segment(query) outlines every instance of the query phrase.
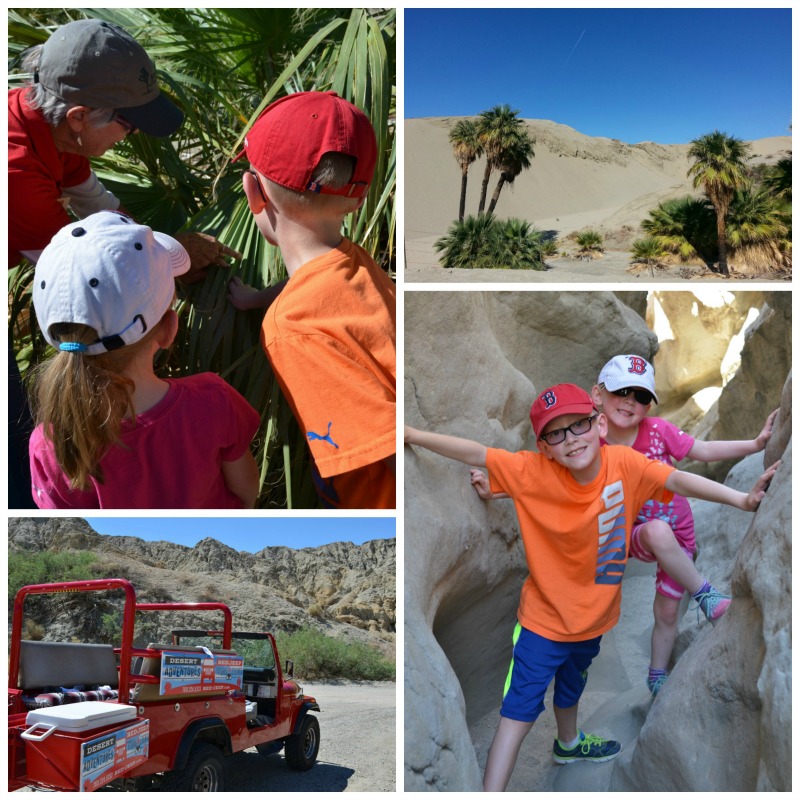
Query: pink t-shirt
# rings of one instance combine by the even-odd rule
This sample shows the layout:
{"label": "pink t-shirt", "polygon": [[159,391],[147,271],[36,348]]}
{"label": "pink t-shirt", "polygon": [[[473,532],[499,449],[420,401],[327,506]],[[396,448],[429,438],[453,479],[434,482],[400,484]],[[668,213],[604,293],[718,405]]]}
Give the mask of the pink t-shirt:
{"label": "pink t-shirt", "polygon": [[239,393],[213,372],[179,379],[168,379],[169,391],[158,404],[132,421],[123,421],[121,440],[101,460],[105,484],[90,478],[91,489],[73,492],[55,457],[50,442],[45,438],[41,425],[36,427],[29,441],[33,499],[40,508],[242,508],[241,500],[226,487],[221,470],[222,461],[235,461],[245,454],[260,423],[260,416]]}
{"label": "pink t-shirt", "polygon": [[[653,459],[674,466],[674,462],[682,460],[690,452],[695,440],[676,426],[664,419],[656,417],[645,417],[640,424],[637,437],[631,448]],[[661,503],[651,500],[644,505],[637,517],[637,524],[653,519],[661,519],[669,524],[682,546],[690,552],[695,552],[696,546],[692,513],[688,500],[676,494],[670,503]]]}

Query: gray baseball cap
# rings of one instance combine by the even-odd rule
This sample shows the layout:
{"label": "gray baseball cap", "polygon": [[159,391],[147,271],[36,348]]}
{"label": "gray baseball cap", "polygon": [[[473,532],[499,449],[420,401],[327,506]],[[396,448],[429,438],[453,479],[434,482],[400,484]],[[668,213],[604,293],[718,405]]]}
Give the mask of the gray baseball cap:
{"label": "gray baseball cap", "polygon": [[123,29],[111,23],[95,19],[85,19],[68,23],[57,29],[44,44],[34,81],[66,103],[94,108],[112,108],[135,127],[152,136],[165,137],[175,132],[182,124],[183,114],[158,88],[154,64],[140,45]]}

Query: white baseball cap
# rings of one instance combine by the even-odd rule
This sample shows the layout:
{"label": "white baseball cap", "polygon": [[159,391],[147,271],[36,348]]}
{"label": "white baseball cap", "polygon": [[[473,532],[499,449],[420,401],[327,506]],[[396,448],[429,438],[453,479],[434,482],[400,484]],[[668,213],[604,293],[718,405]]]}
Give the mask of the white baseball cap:
{"label": "white baseball cap", "polygon": [[[170,236],[156,232],[118,212],[101,211],[61,229],[42,252],[35,269],[33,298],[37,319],[47,341],[57,349],[78,351],[93,355],[113,350],[138,341],[159,322],[172,303],[175,290],[174,278],[189,271],[190,258],[183,246]],[[60,323],[81,323],[97,331],[98,340],[88,345],[58,342],[50,333],[51,326]]]}
{"label": "white baseball cap", "polygon": [[601,370],[598,380],[598,384],[602,384],[607,390],[612,392],[625,388],[639,388],[646,389],[658,404],[658,398],[656,394],[654,370],[651,364],[641,356],[630,354],[632,355],[618,355],[607,362]]}

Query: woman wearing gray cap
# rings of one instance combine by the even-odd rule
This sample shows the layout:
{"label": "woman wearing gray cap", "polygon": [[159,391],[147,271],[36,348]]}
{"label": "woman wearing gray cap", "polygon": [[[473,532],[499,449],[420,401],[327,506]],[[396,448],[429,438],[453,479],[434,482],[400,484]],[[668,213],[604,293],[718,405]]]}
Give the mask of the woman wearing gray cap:
{"label": "woman wearing gray cap", "polygon": [[[153,63],[141,46],[122,28],[94,18],[70,22],[56,30],[45,43],[30,50],[24,66],[35,75],[31,88],[9,90],[9,267],[18,264],[24,256],[34,261],[56,232],[71,221],[67,208],[80,218],[104,209],[118,209],[121,202],[101,185],[87,160],[101,155],[136,130],[157,137],[168,137],[182,125],[183,113],[159,90]],[[178,237],[191,256],[195,274],[212,264],[225,266],[224,256],[240,256],[217,240],[200,234],[185,234]]]}

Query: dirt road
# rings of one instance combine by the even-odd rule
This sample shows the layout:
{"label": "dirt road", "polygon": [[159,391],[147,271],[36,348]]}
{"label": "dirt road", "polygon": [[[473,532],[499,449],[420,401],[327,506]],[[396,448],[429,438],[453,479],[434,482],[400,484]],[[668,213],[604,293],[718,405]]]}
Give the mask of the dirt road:
{"label": "dirt road", "polygon": [[396,731],[396,684],[380,682],[361,683],[347,682],[308,684],[301,680],[304,692],[316,699],[320,706],[320,749],[317,763],[309,772],[294,772],[287,767],[282,754],[265,758],[252,749],[236,755],[227,761],[227,792],[251,791],[332,792],[396,791],[395,735]]}

